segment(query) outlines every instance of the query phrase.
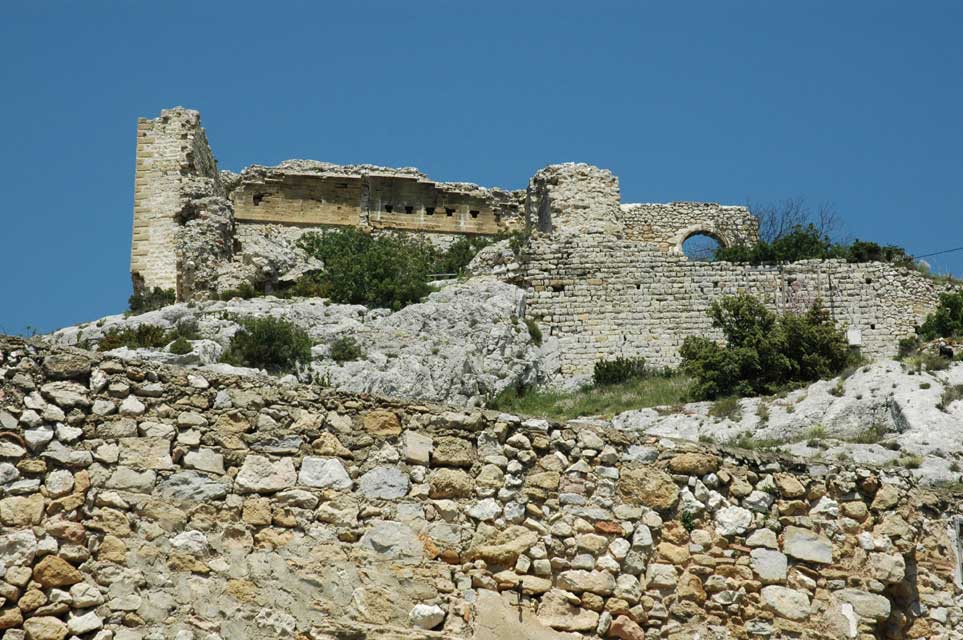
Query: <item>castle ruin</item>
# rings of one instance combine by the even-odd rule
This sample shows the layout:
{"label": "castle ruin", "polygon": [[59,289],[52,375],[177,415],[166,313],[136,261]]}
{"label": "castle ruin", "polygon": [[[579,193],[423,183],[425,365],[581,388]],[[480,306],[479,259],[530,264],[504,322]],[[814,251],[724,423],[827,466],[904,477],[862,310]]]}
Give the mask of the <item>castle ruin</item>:
{"label": "castle ruin", "polygon": [[524,256],[513,267],[494,272],[530,292],[526,315],[536,321],[560,353],[562,375],[584,375],[600,357],[641,356],[656,367],[678,364],[678,350],[687,335],[716,335],[705,310],[721,296],[747,292],[779,311],[802,311],[819,299],[869,357],[894,354],[899,339],[909,335],[937,303],[939,293],[947,288],[915,271],[883,263],[850,264],[834,259],[761,266],[688,260],[681,245],[693,235],[707,235],[726,246],[758,240],[758,222],[745,207],[706,203],[622,204],[618,179],[607,170],[583,164],[552,165],[537,172],[523,191],[432,181],[414,168],[392,169],[368,165],[343,166],[306,160],[291,160],[274,167],[250,166],[239,174],[218,170],[197,112],[179,108],[164,110],[157,119],[139,119],[131,271],[135,290],[157,287],[175,290],[179,300],[208,298],[242,283],[283,283],[319,266],[295,242],[307,230],[353,227],[373,233],[415,233],[443,245],[463,235],[497,236],[523,230],[531,234]]}

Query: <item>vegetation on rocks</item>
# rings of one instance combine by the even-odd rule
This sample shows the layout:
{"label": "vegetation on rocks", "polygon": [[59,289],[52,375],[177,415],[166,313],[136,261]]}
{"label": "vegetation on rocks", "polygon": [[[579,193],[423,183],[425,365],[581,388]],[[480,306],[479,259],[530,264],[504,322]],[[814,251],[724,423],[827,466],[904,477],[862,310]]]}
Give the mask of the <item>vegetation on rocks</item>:
{"label": "vegetation on rocks", "polygon": [[144,348],[149,349],[160,349],[173,342],[185,342],[199,337],[197,325],[191,322],[180,322],[171,329],[145,323],[130,327],[114,329],[107,332],[97,345],[98,351],[106,351],[124,347],[132,349]]}
{"label": "vegetation on rocks", "polygon": [[229,347],[222,357],[222,361],[237,366],[260,368],[275,372],[292,370],[300,363],[305,363],[310,360],[312,341],[305,331],[288,321],[273,317],[243,318],[238,320],[242,328],[232,337]]}
{"label": "vegetation on rocks", "polygon": [[939,338],[963,337],[963,290],[958,292],[941,294],[938,307],[929,315],[921,326],[919,331],[921,338],[929,340]]}
{"label": "vegetation on rocks", "polygon": [[625,382],[600,385],[589,385],[572,392],[538,389],[511,388],[501,393],[489,403],[489,408],[526,415],[541,416],[562,420],[585,416],[613,416],[624,411],[656,406],[679,405],[689,400],[690,379],[678,373],[668,372],[663,374],[631,379]]}
{"label": "vegetation on rocks", "polygon": [[838,375],[853,359],[842,331],[836,328],[828,313],[818,302],[806,313],[777,315],[752,296],[743,294],[724,298],[713,303],[708,311],[714,327],[721,330],[726,340],[725,346],[704,337],[686,337],[680,351],[683,371],[693,378],[693,395],[700,399],[713,399],[724,396],[769,395],[789,387]]}
{"label": "vegetation on rocks", "polygon": [[715,251],[714,259],[755,264],[782,262],[790,262],[809,259],[843,259],[850,263],[875,262],[885,262],[912,268],[915,263],[913,259],[903,248],[896,246],[883,246],[878,243],[858,240],[848,243],[838,243],[833,241],[828,234],[811,224],[793,226],[789,231],[769,241],[761,240],[757,243],[720,247]]}
{"label": "vegetation on rocks", "polygon": [[365,355],[363,348],[357,342],[353,337],[347,336],[343,336],[334,340],[330,347],[330,356],[332,360],[340,363],[362,359]]}
{"label": "vegetation on rocks", "polygon": [[623,383],[630,380],[644,378],[647,374],[644,358],[640,357],[629,358],[620,356],[612,360],[599,360],[594,365],[593,380],[596,385],[606,385]]}
{"label": "vegetation on rocks", "polygon": [[445,251],[439,251],[422,238],[394,234],[373,236],[352,228],[323,233],[307,233],[301,240],[301,247],[326,265],[323,271],[302,277],[292,288],[282,291],[281,295],[306,295],[329,298],[335,302],[399,309],[420,300],[431,291],[429,282],[434,274],[461,275],[476,253],[493,241],[486,238],[465,237],[456,241]]}
{"label": "vegetation on rocks", "polygon": [[130,296],[128,301],[130,313],[135,315],[159,309],[174,303],[176,298],[174,289],[162,289],[159,287],[155,287],[151,290],[147,290],[136,292]]}

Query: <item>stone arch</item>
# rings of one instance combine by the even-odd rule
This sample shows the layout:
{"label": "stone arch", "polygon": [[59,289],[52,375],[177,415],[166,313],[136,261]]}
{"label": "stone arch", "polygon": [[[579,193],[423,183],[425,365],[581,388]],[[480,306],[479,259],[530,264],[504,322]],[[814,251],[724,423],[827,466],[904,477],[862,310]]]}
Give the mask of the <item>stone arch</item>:
{"label": "stone arch", "polygon": [[702,224],[696,224],[685,228],[679,231],[671,240],[672,252],[677,255],[685,255],[683,248],[684,243],[691,238],[700,235],[705,236],[714,240],[721,246],[727,248],[732,244],[727,237],[716,228]]}

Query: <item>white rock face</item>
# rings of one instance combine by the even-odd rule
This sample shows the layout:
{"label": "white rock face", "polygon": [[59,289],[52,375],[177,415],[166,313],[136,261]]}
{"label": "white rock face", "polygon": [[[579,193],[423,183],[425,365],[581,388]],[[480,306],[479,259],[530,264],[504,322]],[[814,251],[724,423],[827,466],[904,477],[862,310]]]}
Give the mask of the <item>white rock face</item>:
{"label": "white rock face", "polygon": [[719,509],[715,516],[716,528],[717,534],[725,536],[734,535],[743,533],[751,526],[753,517],[749,510],[739,507],[732,506]]}
{"label": "white rock face", "polygon": [[343,465],[340,461],[334,458],[309,457],[304,457],[298,477],[298,484],[311,487],[322,488],[332,488],[341,490],[350,489],[353,483]]}
{"label": "white rock face", "polygon": [[[741,418],[717,420],[708,416],[711,402],[689,403],[676,413],[660,412],[654,408],[625,412],[612,419],[616,428],[696,441],[705,436],[724,444],[743,436],[782,443],[777,448],[798,458],[850,459],[856,464],[900,464],[900,459],[907,455],[922,456],[922,464],[913,470],[913,475],[935,483],[953,483],[962,480],[952,463],[963,459],[963,401],[957,401],[942,409],[938,406],[945,389],[963,383],[963,363],[955,363],[943,371],[912,373],[898,361],[882,360],[860,368],[845,380],[820,381],[780,398],[743,398]],[[870,443],[852,442],[857,439],[866,440],[869,428],[878,427],[877,437],[869,437]],[[764,405],[766,418],[760,418],[759,408]]]}
{"label": "white rock face", "polygon": [[445,613],[443,609],[436,605],[432,605],[418,604],[413,607],[409,615],[409,618],[413,626],[424,629],[433,629],[442,623],[445,617]]}
{"label": "white rock face", "polygon": [[[276,317],[285,319],[304,329],[315,343],[310,371],[333,387],[343,391],[371,393],[382,396],[480,406],[486,399],[513,385],[533,383],[554,374],[542,365],[550,360],[548,350],[535,345],[524,322],[525,291],[487,276],[462,282],[455,282],[428,296],[423,303],[411,305],[393,313],[385,309],[368,309],[360,305],[332,304],[322,299],[280,299],[271,297],[176,304],[135,316],[109,316],[96,322],[64,328],[48,336],[51,341],[60,345],[95,344],[109,331],[149,324],[169,329],[182,322],[195,322],[202,339],[190,341],[194,351],[180,356],[163,350],[121,348],[110,352],[117,357],[205,367],[245,375],[257,371],[234,368],[217,362],[240,326],[228,317]],[[343,335],[354,338],[366,353],[364,359],[339,363],[329,359],[330,344]],[[132,415],[143,413],[138,400],[131,398],[120,411]],[[68,408],[80,402],[58,390],[57,394]]]}

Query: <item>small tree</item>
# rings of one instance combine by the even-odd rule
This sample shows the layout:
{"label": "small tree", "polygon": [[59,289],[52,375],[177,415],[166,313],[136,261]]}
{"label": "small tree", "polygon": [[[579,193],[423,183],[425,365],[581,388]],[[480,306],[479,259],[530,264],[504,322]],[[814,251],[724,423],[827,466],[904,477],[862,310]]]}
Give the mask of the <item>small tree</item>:
{"label": "small tree", "polygon": [[704,337],[686,337],[681,348],[682,369],[694,379],[693,392],[696,397],[707,399],[730,395],[756,395],[773,393],[786,386],[813,381],[837,374],[852,360],[843,332],[835,327],[829,315],[818,301],[807,313],[778,316],[753,297],[744,294],[739,296],[726,297],[713,303],[708,312],[714,326],[722,331],[727,343],[723,346]]}
{"label": "small tree", "polygon": [[945,293],[940,295],[937,309],[927,316],[919,332],[922,338],[927,339],[946,338],[963,336],[963,291],[958,291],[954,293]]}
{"label": "small tree", "polygon": [[306,332],[289,321],[272,317],[262,318],[246,318],[238,320],[241,326],[232,338],[228,348],[222,357],[222,361],[238,366],[261,368],[274,372],[294,370],[296,364],[310,361],[312,342]]}

